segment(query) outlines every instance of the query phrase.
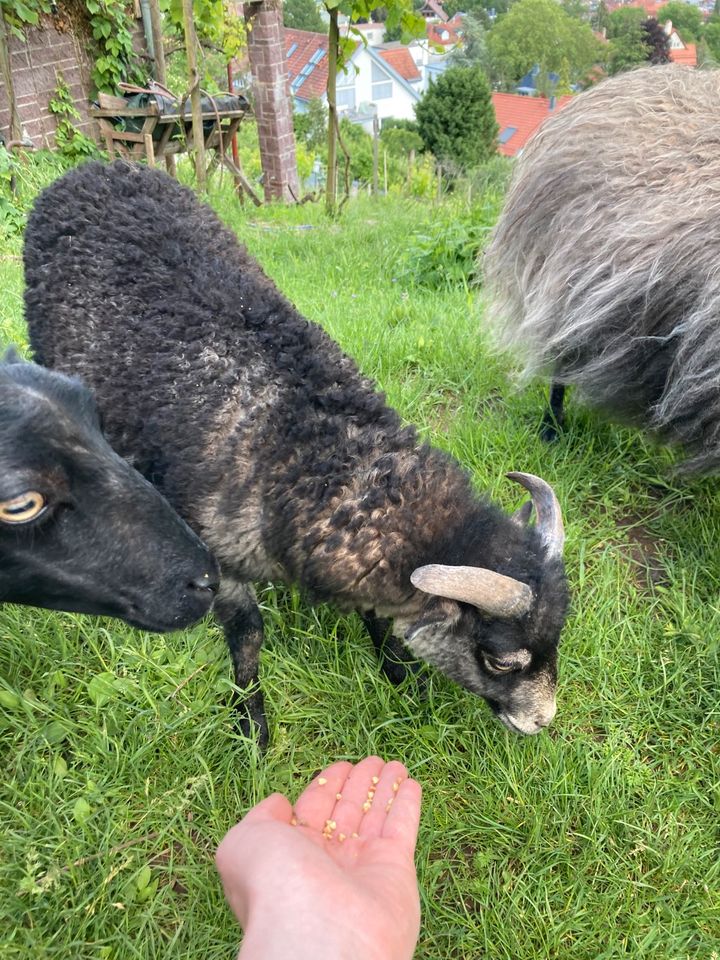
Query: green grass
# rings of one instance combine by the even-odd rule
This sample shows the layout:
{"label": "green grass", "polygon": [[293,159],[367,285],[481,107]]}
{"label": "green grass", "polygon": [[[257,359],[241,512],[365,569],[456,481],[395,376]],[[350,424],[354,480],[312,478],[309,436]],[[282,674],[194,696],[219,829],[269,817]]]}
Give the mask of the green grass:
{"label": "green grass", "polygon": [[[312,773],[334,757],[356,760],[371,751],[403,759],[426,791],[417,858],[423,901],[423,924],[417,960],[505,960],[646,958],[713,960],[720,950],[720,604],[720,502],[716,481],[682,483],[671,478],[672,455],[649,446],[637,433],[608,426],[570,401],[569,429],[549,448],[537,438],[544,392],[513,389],[508,365],[489,356],[481,337],[481,297],[464,289],[403,289],[401,277],[411,236],[453,221],[460,207],[358,199],[331,225],[318,207],[241,209],[223,192],[212,197],[219,211],[303,313],[322,324],[381,386],[407,419],[466,464],[478,482],[510,509],[522,501],[520,490],[502,477],[509,468],[539,473],[555,485],[566,514],[567,564],[575,600],[562,645],[558,715],[550,731],[535,738],[514,737],[495,721],[483,703],[430,670],[427,690],[420,696],[412,681],[393,689],[380,674],[359,620],[308,606],[293,591],[266,586],[261,592],[268,634],[261,665],[273,743],[264,758],[236,734],[227,700],[230,670],[221,633],[211,621],[170,637],[146,634],[112,622],[6,606],[0,612],[0,739],[6,769],[0,791],[0,958],[224,959],[232,956],[240,935],[225,906],[211,860],[216,842],[249,805],[274,788],[295,795]],[[19,244],[11,240],[0,247],[0,338],[22,338]]]}

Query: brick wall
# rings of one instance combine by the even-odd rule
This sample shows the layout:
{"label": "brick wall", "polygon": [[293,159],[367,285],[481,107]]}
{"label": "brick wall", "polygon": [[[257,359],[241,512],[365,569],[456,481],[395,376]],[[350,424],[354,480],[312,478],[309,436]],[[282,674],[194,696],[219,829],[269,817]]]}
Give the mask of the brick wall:
{"label": "brick wall", "polygon": [[244,10],[248,28],[248,54],[253,78],[254,102],[264,179],[265,199],[297,200],[299,192],[292,113],[284,51],[281,0],[263,0],[245,4]]}
{"label": "brick wall", "polygon": [[[9,33],[8,38],[14,91],[21,125],[37,147],[52,147],[54,143],[55,119],[48,109],[48,102],[53,97],[57,83],[56,74],[59,70],[70,89],[76,107],[82,118],[75,124],[89,135],[96,135],[95,124],[88,116],[91,65],[83,43],[69,31],[59,32],[51,18],[45,18],[37,28],[27,28],[25,42]],[[0,131],[10,140],[10,110],[5,85],[0,78]]]}

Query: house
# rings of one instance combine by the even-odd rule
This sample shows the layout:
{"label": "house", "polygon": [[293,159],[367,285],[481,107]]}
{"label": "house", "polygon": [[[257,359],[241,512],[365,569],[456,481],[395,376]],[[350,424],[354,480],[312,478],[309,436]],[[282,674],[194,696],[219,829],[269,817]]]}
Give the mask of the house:
{"label": "house", "polygon": [[450,49],[462,42],[463,28],[463,14],[457,13],[452,19],[448,19],[446,22],[428,22],[426,28],[427,39],[431,43],[446,49]]}
{"label": "house", "polygon": [[[337,76],[337,99],[338,111],[367,129],[371,129],[374,115],[379,118],[414,119],[414,107],[421,95],[422,74],[408,48],[398,43],[391,43],[378,46],[365,46],[357,40],[349,59],[347,71]],[[313,98],[325,98],[328,74],[328,37],[324,34],[285,28],[285,49],[290,91],[297,109],[302,112]]]}
{"label": "house", "polygon": [[340,29],[347,35],[356,37],[359,33],[367,45],[372,46],[377,46],[383,42],[386,31],[386,26],[384,22],[351,23],[349,22]]}
{"label": "house", "polygon": [[572,99],[572,95],[546,98],[507,93],[492,93],[492,100],[499,129],[498,134],[498,150],[501,154],[511,157],[519,155],[529,139],[540,127],[545,120],[555,112],[563,108]]}
{"label": "house", "polygon": [[439,0],[425,0],[425,2],[419,11],[420,15],[427,20],[438,20],[442,22],[446,22],[450,19],[444,10]]}
{"label": "house", "polygon": [[608,12],[611,13],[619,9],[627,7],[634,7],[644,9],[648,18],[652,18],[659,19],[658,16],[660,9],[668,0],[607,0],[606,5]]}
{"label": "house", "polygon": [[[538,94],[537,83],[540,73],[540,66],[536,64],[526,75],[522,77],[515,88],[517,93],[528,96],[534,96]],[[547,73],[547,78],[551,90],[555,88],[560,78],[557,73],[551,71]]]}
{"label": "house", "polygon": [[669,19],[664,25],[664,30],[668,38],[668,42],[669,54],[671,62],[693,67],[697,67],[697,49],[695,44],[685,43],[680,37],[677,31],[673,26]]}

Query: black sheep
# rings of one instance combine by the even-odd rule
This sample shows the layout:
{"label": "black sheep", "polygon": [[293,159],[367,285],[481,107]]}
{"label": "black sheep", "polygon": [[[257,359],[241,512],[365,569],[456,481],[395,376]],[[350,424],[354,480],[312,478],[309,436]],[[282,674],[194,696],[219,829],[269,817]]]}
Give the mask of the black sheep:
{"label": "black sheep", "polygon": [[153,487],[113,451],[101,433],[96,406],[88,389],[78,381],[21,360],[13,351],[0,364],[0,601],[117,617],[142,628],[157,631],[175,630],[197,620],[209,610],[218,581],[218,569],[207,549]]}
{"label": "black sheep", "polygon": [[568,600],[562,556],[563,531],[559,505],[550,487],[534,476],[512,475],[531,492],[538,518],[537,527],[527,526],[528,511],[513,519],[473,492],[468,476],[451,457],[423,443],[321,328],[302,318],[216,216],[189,191],[159,172],[118,162],[107,167],[93,162],[63,177],[40,195],[27,226],[25,253],[27,319],[37,360],[49,366],[80,375],[95,389],[112,444],[153,482],[212,548],[221,563],[222,581],[215,611],[226,632],[239,687],[255,686],[245,703],[264,740],[267,735],[262,699],[256,684],[263,625],[250,582],[261,578],[298,584],[310,598],[362,613],[388,673],[398,671],[382,654],[402,658],[401,638],[410,650],[486,700],[509,729],[536,734],[555,714],[556,652]]}

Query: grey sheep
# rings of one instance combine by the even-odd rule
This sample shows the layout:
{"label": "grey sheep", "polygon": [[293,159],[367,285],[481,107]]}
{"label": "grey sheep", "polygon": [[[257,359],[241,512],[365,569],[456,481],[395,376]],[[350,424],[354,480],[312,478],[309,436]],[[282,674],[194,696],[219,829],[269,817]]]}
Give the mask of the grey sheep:
{"label": "grey sheep", "polygon": [[681,445],[687,454],[686,470],[709,473],[720,466],[720,122],[720,72],[670,65],[643,68],[616,76],[581,94],[542,127],[519,159],[505,204],[484,258],[490,321],[499,341],[524,359],[526,376],[542,373],[553,378],[552,419],[561,420],[564,386],[575,385],[584,399],[618,420],[644,427],[662,442]]}
{"label": "grey sheep", "polygon": [[257,676],[263,625],[250,581],[266,579],[296,584],[313,600],[362,613],[389,676],[403,671],[397,660],[408,659],[404,646],[486,700],[509,729],[536,734],[555,714],[556,653],[568,599],[562,556],[563,528],[558,501],[548,484],[530,475],[513,476],[530,491],[537,515],[536,526],[527,525],[528,511],[513,519],[473,492],[468,476],[452,458],[422,442],[321,328],[300,316],[211,210],[164,174],[119,162],[107,167],[94,162],[64,176],[39,197],[29,221],[25,243],[26,311],[32,345],[39,362],[81,376],[96,391],[111,442],[155,484],[209,545],[220,561],[222,581],[214,611],[225,629],[239,687],[244,688],[245,729],[258,725],[261,742],[268,736]]}

